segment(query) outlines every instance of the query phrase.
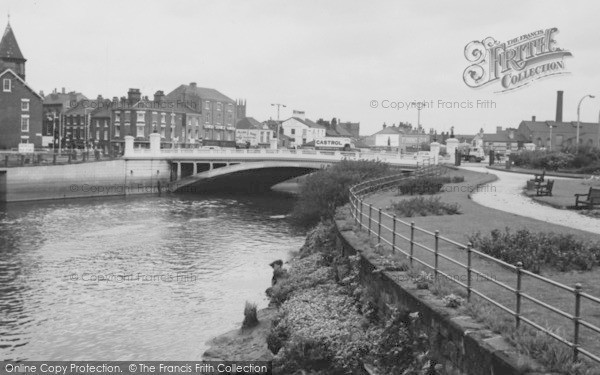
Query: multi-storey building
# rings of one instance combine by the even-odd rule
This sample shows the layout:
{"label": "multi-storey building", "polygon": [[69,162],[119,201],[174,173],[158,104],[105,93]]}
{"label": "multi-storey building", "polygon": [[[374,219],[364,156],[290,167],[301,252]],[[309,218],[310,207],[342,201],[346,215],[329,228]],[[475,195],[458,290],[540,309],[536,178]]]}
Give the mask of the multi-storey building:
{"label": "multi-storey building", "polygon": [[271,146],[271,142],[274,133],[266,123],[261,123],[251,117],[246,117],[238,121],[235,132],[236,142],[240,145],[247,145],[253,147],[267,148]]}
{"label": "multi-storey building", "polygon": [[201,123],[203,144],[208,145],[227,146],[231,147],[235,146],[235,126],[237,122],[246,112],[246,105],[245,101],[235,101],[214,89],[199,87],[194,81],[188,85],[181,85],[168,94],[165,99],[176,109],[180,107],[190,109],[202,114]]}
{"label": "multi-storey building", "polygon": [[64,129],[63,124],[64,118],[63,120],[64,113],[77,103],[83,100],[88,99],[81,93],[72,91],[67,93],[65,88],[62,88],[60,93],[56,89],[51,93],[45,96],[43,102],[43,117],[42,132],[43,144],[51,146],[51,148],[53,143],[57,148],[59,143],[58,140],[63,138],[62,130]]}
{"label": "multi-storey building", "polygon": [[9,22],[0,43],[0,149],[7,149],[18,148],[19,144],[30,143],[37,147],[42,147],[42,96],[33,90],[25,81],[25,65],[26,61],[18,45],[12,29]]}
{"label": "multi-storey building", "polygon": [[161,135],[162,147],[193,147],[203,144],[203,139],[213,130],[202,127],[202,114],[184,103],[177,103],[167,100],[163,91],[157,91],[152,101],[147,96],[142,97],[139,89],[130,89],[127,96],[120,99],[114,98],[111,107],[111,149],[118,154],[123,152],[124,146],[124,137],[130,135],[135,138],[134,144],[139,147],[147,147],[149,143],[149,135],[155,132]]}

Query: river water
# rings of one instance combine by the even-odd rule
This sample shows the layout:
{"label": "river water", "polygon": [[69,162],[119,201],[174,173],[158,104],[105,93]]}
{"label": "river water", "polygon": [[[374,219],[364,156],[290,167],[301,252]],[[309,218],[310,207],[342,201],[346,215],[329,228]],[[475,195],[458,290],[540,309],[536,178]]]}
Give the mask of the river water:
{"label": "river water", "polygon": [[0,206],[0,360],[199,360],[206,347],[206,340],[240,326],[245,300],[258,303],[259,308],[267,304],[264,290],[270,285],[271,269],[268,264],[275,259],[285,259],[304,242],[304,234],[293,227],[285,217],[291,210],[293,197],[271,193],[258,196],[211,196],[173,195],[165,197],[148,196],[36,202]]}

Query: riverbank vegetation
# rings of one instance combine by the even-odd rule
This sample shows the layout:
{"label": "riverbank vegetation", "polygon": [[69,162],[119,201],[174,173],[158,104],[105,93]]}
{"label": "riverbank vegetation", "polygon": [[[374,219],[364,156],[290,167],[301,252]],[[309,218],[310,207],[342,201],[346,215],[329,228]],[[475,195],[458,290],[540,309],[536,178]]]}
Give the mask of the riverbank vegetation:
{"label": "riverbank vegetation", "polygon": [[332,219],[336,208],[349,202],[349,189],[353,185],[366,180],[392,173],[388,164],[377,161],[355,161],[345,160],[328,168],[309,175],[301,186],[299,195],[291,215],[292,219],[298,224],[309,226],[317,224],[320,219]]}
{"label": "riverbank vegetation", "polygon": [[428,363],[427,350],[428,337],[416,327],[417,316],[393,310],[388,319],[381,318],[375,303],[363,292],[358,279],[358,256],[345,257],[335,252],[333,223],[328,222],[319,224],[307,237],[307,244],[300,253],[300,257],[292,262],[285,278],[279,279],[267,292],[273,304],[280,308],[267,340],[269,348],[276,354],[273,364],[274,374],[292,374],[302,370],[314,374],[366,374],[366,368],[375,373],[416,375],[426,373],[436,374],[432,363]]}

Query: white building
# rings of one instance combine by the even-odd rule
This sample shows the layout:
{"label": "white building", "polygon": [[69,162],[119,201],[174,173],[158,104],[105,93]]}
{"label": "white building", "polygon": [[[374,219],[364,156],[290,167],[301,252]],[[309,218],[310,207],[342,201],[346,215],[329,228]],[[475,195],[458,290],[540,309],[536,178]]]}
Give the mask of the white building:
{"label": "white building", "polygon": [[282,122],[283,134],[293,139],[296,146],[299,146],[311,142],[318,138],[326,137],[326,128],[304,117],[304,112],[294,111],[294,116]]}
{"label": "white building", "polygon": [[417,132],[415,131],[407,133],[403,128],[395,126],[386,126],[384,123],[383,129],[372,135],[373,142],[372,146],[377,147],[384,147],[399,148],[405,152],[409,149],[417,149],[422,143],[430,143],[430,135],[422,132]]}
{"label": "white building", "polygon": [[251,117],[245,117],[237,122],[235,133],[236,143],[243,144],[249,143],[253,147],[269,147],[270,143],[273,138],[273,131],[265,124],[259,122]]}

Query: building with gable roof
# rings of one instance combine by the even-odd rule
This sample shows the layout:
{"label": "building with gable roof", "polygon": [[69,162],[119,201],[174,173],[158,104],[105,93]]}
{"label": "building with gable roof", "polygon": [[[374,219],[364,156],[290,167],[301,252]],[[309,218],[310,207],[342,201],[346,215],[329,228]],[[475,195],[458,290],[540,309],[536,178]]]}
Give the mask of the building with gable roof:
{"label": "building with gable roof", "polygon": [[309,119],[305,118],[304,112],[298,111],[294,111],[294,116],[286,120],[282,121],[281,126],[283,130],[283,135],[293,138],[296,146],[300,146],[315,140],[326,136],[326,127],[318,124]]}
{"label": "building with gable roof", "polygon": [[240,119],[236,125],[236,143],[243,145],[248,145],[254,147],[268,148],[273,138],[274,132],[266,123],[261,123],[251,117],[245,117]]}
{"label": "building with gable roof", "polygon": [[0,93],[0,149],[9,149],[18,148],[21,143],[32,143],[36,147],[42,147],[42,97],[26,83],[25,66],[26,61],[19,47],[10,23],[8,23],[0,43],[0,82],[2,86]]}

